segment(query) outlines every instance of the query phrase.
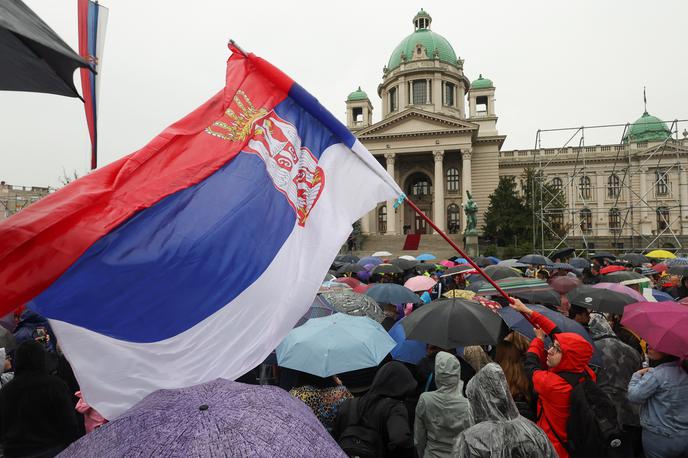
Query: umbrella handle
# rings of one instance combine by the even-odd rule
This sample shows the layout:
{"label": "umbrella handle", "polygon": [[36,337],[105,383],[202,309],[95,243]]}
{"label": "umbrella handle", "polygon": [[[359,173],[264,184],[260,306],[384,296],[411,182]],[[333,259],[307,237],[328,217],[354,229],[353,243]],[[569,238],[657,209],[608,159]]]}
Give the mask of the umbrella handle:
{"label": "umbrella handle", "polygon": [[513,299],[499,287],[491,277],[490,277],[466,254],[431,220],[406,196],[405,202],[420,216],[440,235],[448,242],[451,247],[457,251],[462,257],[466,259],[471,266],[494,287],[497,292],[511,303],[513,303]]}

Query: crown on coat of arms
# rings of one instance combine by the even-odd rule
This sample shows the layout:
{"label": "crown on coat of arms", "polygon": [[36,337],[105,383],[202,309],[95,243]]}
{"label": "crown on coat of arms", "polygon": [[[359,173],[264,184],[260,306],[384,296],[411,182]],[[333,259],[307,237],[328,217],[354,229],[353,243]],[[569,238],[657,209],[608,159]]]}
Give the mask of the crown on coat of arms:
{"label": "crown on coat of arms", "polygon": [[221,119],[215,122],[210,126],[205,129],[206,133],[225,140],[238,141],[243,141],[249,136],[254,122],[268,114],[265,108],[256,108],[244,91],[238,90],[230,107],[226,110]]}

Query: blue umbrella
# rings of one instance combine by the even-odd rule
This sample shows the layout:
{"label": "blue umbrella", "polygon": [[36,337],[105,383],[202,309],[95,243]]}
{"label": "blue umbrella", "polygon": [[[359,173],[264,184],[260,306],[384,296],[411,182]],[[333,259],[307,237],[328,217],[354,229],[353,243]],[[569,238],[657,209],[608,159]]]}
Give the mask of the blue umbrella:
{"label": "blue umbrella", "polygon": [[338,313],[326,317],[310,319],[303,325],[292,330],[276,349],[279,366],[285,367],[323,377],[350,371],[377,366],[397,344],[380,324],[366,317],[359,317]]}
{"label": "blue umbrella", "polygon": [[437,259],[436,256],[430,253],[423,253],[416,257],[417,260],[422,261],[427,261]]}
{"label": "blue umbrella", "polygon": [[336,311],[333,306],[320,295],[318,294],[313,301],[311,306],[309,309],[296,324],[294,327],[298,327],[303,325],[309,320],[314,318],[318,318],[331,315],[337,312]]}
{"label": "blue umbrella", "polygon": [[573,266],[578,269],[589,268],[591,265],[590,261],[584,258],[578,257],[569,260],[569,264]]}
{"label": "blue umbrella", "polygon": [[552,264],[552,260],[547,257],[541,255],[535,254],[529,254],[519,259],[519,262],[527,264],[536,265],[548,265]]}
{"label": "blue umbrella", "polygon": [[494,256],[487,256],[487,258],[491,260],[494,265],[498,264],[501,260],[498,258]]}
{"label": "blue umbrella", "polygon": [[652,289],[652,294],[655,299],[659,302],[668,301],[674,301],[674,298],[669,294],[663,291]]}
{"label": "blue umbrella", "polygon": [[389,331],[389,335],[394,339],[397,344],[390,353],[393,359],[412,364],[417,364],[426,354],[426,344],[422,342],[414,340],[407,340],[403,326],[401,324],[405,318],[401,318]]}
{"label": "blue umbrella", "polygon": [[[593,346],[594,352],[590,363],[601,367],[601,357],[590,335],[582,325],[556,311],[552,310],[540,305],[527,305],[530,309],[543,315],[555,323],[561,332],[570,332],[578,334],[587,340]],[[521,313],[510,307],[504,307],[498,310],[498,312],[502,318],[511,329],[518,332],[531,340],[535,338],[535,333],[532,325]]]}
{"label": "blue umbrella", "polygon": [[380,304],[391,304],[414,303],[419,303],[421,300],[419,296],[403,286],[391,283],[378,283],[380,284],[375,284],[368,289],[365,294],[374,299]]}
{"label": "blue umbrella", "polygon": [[368,256],[360,259],[358,262],[359,265],[364,266],[371,264],[376,266],[383,263],[383,261],[381,258],[373,256]]}

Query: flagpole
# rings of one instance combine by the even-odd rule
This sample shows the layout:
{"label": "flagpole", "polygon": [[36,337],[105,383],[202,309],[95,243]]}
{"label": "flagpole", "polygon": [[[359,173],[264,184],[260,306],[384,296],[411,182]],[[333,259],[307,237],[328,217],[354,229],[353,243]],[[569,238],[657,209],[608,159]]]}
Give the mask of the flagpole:
{"label": "flagpole", "polygon": [[444,231],[443,231],[426,215],[406,196],[405,202],[420,216],[440,235],[464,258],[465,258],[472,267],[494,287],[496,291],[511,303],[513,303],[513,299],[505,292],[501,288],[494,280],[490,277],[461,249],[448,237]]}

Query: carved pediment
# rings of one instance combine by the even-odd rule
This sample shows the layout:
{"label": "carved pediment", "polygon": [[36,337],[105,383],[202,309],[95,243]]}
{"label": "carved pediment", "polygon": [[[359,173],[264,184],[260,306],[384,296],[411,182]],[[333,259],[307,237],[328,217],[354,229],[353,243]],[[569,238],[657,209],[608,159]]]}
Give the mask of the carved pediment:
{"label": "carved pediment", "polygon": [[424,111],[419,109],[411,108],[383,120],[357,132],[356,136],[362,139],[380,137],[390,137],[450,132],[454,133],[459,132],[468,132],[472,133],[477,132],[479,125],[470,122],[439,114]]}

